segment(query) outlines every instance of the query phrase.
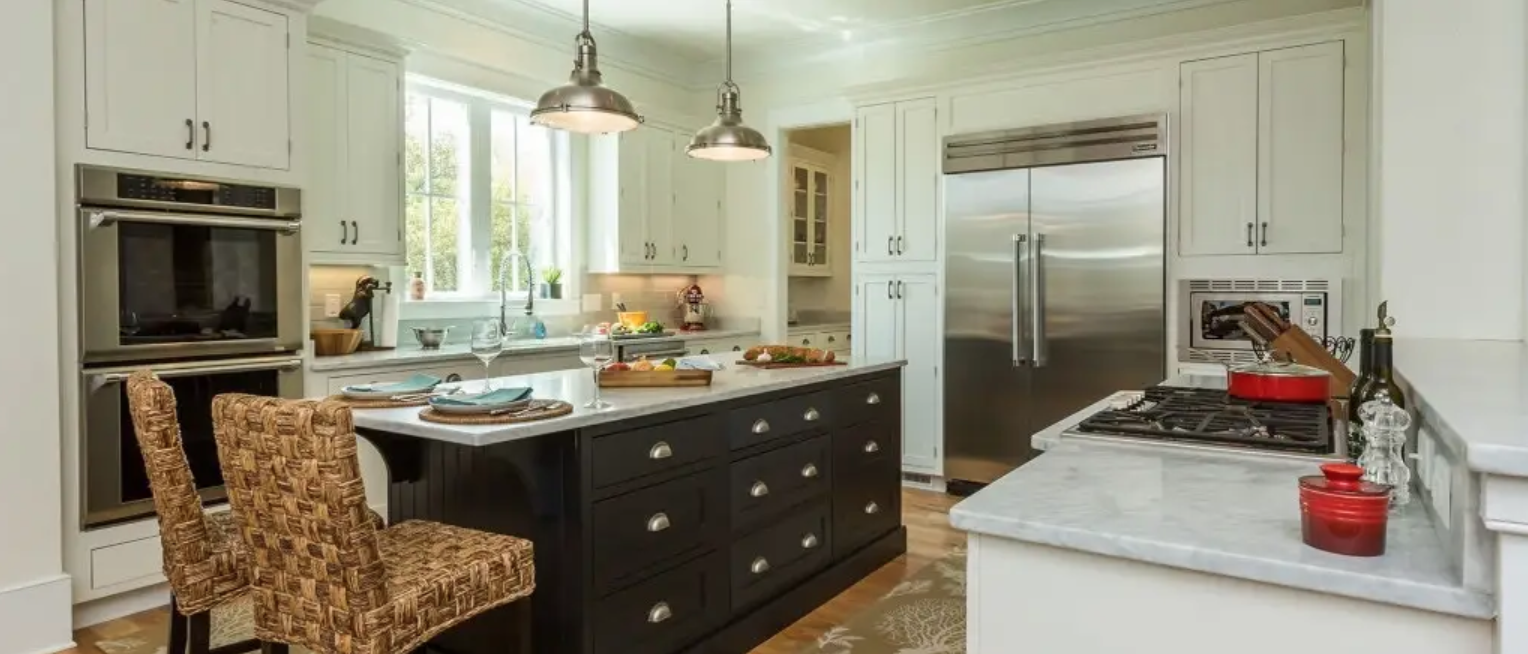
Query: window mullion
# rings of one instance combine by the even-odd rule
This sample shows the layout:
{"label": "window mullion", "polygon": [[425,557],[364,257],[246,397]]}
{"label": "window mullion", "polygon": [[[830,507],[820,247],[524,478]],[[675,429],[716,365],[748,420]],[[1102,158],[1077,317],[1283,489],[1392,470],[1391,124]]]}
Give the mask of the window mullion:
{"label": "window mullion", "polygon": [[477,295],[489,294],[493,288],[491,255],[492,179],[492,153],[491,108],[486,102],[476,101],[469,105],[470,138],[469,200],[469,220],[462,231],[467,237],[460,246],[462,258],[472,272],[471,285],[465,289]]}

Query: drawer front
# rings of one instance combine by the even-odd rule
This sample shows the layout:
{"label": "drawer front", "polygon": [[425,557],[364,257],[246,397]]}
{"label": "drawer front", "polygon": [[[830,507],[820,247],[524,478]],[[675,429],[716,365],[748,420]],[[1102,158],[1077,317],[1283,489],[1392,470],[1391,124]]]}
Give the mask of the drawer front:
{"label": "drawer front", "polygon": [[721,435],[722,419],[714,414],[595,437],[591,443],[592,479],[595,487],[600,488],[714,457],[726,451]]}
{"label": "drawer front", "polygon": [[733,543],[729,559],[732,594],[732,611],[736,613],[775,595],[825,566],[830,561],[829,509],[825,503],[820,503],[796,512],[787,519]]}
{"label": "drawer front", "polygon": [[901,425],[901,378],[899,372],[854,384],[834,391],[837,395],[835,399],[844,424],[868,421],[886,421],[891,424]]}
{"label": "drawer front", "polygon": [[729,441],[732,449],[740,449],[775,439],[816,429],[826,429],[836,424],[837,412],[836,403],[837,395],[835,391],[822,391],[814,393],[795,396],[732,410],[728,417],[728,427]]}
{"label": "drawer front", "polygon": [[598,502],[593,506],[593,571],[596,594],[601,595],[640,575],[649,567],[682,554],[703,549],[710,543],[720,543],[726,525],[723,470],[718,468]]}
{"label": "drawer front", "polygon": [[793,445],[736,462],[731,466],[728,492],[732,509],[732,525],[735,532],[746,531],[776,514],[827,492],[830,487],[830,437],[824,435]]}
{"label": "drawer front", "polygon": [[723,553],[704,557],[596,602],[592,619],[595,654],[654,654],[678,651],[721,624],[727,618],[728,594],[726,563]]}
{"label": "drawer front", "polygon": [[900,460],[900,445],[901,435],[896,421],[876,421],[862,423],[836,430],[833,434],[833,463],[835,470],[845,475],[849,470],[880,462],[885,459]]}
{"label": "drawer front", "polygon": [[846,331],[831,331],[818,334],[814,340],[815,344],[814,347],[839,353],[845,353],[849,351],[851,347],[850,338],[850,332]]}
{"label": "drawer front", "polygon": [[901,523],[901,495],[899,458],[887,457],[868,465],[845,471],[835,479],[833,499],[833,520],[834,558],[840,558],[893,529]]}

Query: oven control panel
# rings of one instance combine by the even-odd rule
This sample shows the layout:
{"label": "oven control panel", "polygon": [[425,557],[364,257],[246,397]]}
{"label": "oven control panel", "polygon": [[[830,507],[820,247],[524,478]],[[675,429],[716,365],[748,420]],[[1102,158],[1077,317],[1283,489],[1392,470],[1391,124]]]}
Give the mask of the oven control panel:
{"label": "oven control panel", "polygon": [[1326,324],[1327,318],[1326,293],[1302,294],[1298,317],[1296,324],[1307,333],[1319,342],[1327,335]]}

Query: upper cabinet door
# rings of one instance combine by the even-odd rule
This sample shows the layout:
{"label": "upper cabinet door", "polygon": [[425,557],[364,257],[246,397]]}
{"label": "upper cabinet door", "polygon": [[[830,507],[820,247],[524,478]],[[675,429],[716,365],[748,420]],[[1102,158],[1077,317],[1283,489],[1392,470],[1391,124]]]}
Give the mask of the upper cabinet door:
{"label": "upper cabinet door", "polygon": [[305,239],[315,251],[337,251],[350,244],[348,222],[350,215],[345,206],[347,192],[342,183],[347,175],[346,84],[346,53],[336,49],[310,44],[307,50],[308,109],[311,127],[308,136],[311,176],[304,192]]}
{"label": "upper cabinet door", "polygon": [[[283,15],[224,0],[197,0],[196,74],[198,135],[201,139],[197,153],[199,159],[224,163],[283,169],[289,168],[288,63],[288,19]],[[180,82],[190,86],[190,76]]]}
{"label": "upper cabinet door", "polygon": [[400,71],[398,64],[349,53],[346,79],[347,99],[346,121],[348,162],[345,180],[349,218],[353,223],[352,244],[354,251],[381,254],[402,254],[401,125]]}
{"label": "upper cabinet door", "polygon": [[647,142],[652,136],[648,129],[637,129],[614,135],[596,136],[591,138],[618,139],[617,172],[619,180],[619,198],[617,208],[616,228],[619,245],[619,263],[629,266],[640,266],[649,263],[651,251],[646,232],[649,190],[648,185]]}
{"label": "upper cabinet door", "polygon": [[941,159],[936,100],[929,99],[897,103],[898,188],[899,192],[898,222],[900,226],[896,246],[897,260],[930,262],[935,260],[937,252],[939,200],[938,191]]}
{"label": "upper cabinet door", "polygon": [[678,263],[680,254],[673,231],[675,204],[673,171],[677,137],[672,133],[664,130],[648,127],[646,146],[647,196],[646,239],[650,245],[650,263],[668,265]]}
{"label": "upper cabinet door", "polygon": [[722,226],[725,220],[722,204],[725,185],[725,164],[696,159],[676,150],[676,220],[673,227],[674,236],[680,248],[679,261],[681,265],[694,268],[712,268],[721,266]]}
{"label": "upper cabinet door", "polygon": [[196,158],[197,134],[194,130],[196,115],[196,4],[191,0],[85,0],[87,145],[92,148],[189,159]]}
{"label": "upper cabinet door", "polygon": [[898,185],[900,168],[898,164],[898,120],[896,104],[883,104],[860,108],[856,122],[854,158],[858,168],[857,195],[860,218],[857,222],[857,260],[869,262],[891,261],[895,259],[895,238],[899,234],[898,215]]}
{"label": "upper cabinet door", "polygon": [[1341,41],[1265,52],[1259,54],[1259,116],[1258,241],[1261,254],[1332,253],[1342,252],[1344,123],[1344,53]]}
{"label": "upper cabinet door", "polygon": [[1180,254],[1186,255],[1245,254],[1255,252],[1258,163],[1258,54],[1249,54],[1183,63],[1180,70],[1181,132]]}

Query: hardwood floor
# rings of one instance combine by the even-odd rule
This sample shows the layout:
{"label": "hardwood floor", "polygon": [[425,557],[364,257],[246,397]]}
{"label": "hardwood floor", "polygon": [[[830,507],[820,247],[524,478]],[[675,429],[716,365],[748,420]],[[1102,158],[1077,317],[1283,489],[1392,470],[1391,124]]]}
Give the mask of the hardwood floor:
{"label": "hardwood floor", "polygon": [[[845,621],[880,598],[906,577],[964,545],[964,534],[949,526],[948,511],[959,499],[940,493],[903,489],[903,519],[908,531],[908,553],[875,572],[753,650],[752,654],[794,654],[832,627]],[[77,647],[60,654],[112,654],[95,646],[96,642],[137,638],[152,642],[162,642],[168,625],[168,614],[163,608],[130,616],[77,631],[74,636]]]}

